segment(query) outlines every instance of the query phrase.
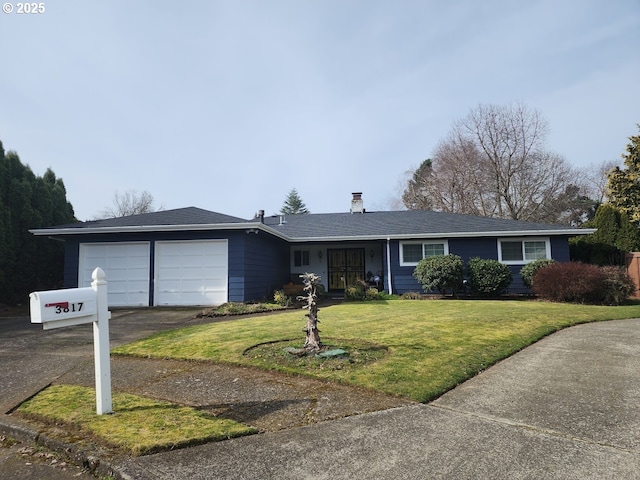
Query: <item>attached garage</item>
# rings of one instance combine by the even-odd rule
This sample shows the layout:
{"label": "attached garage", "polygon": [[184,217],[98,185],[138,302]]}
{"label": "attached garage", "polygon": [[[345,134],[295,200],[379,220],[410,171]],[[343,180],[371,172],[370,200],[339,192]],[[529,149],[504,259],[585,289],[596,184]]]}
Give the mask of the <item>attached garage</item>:
{"label": "attached garage", "polygon": [[161,306],[196,305],[219,305],[228,301],[228,240],[190,240],[188,241],[155,241],[154,292],[154,305]]}
{"label": "attached garage", "polygon": [[106,273],[108,285],[108,301],[110,306],[149,306],[150,254],[150,242],[121,242],[116,243],[80,243],[79,251],[78,287],[90,286],[92,281],[91,274],[96,267],[102,268]]}

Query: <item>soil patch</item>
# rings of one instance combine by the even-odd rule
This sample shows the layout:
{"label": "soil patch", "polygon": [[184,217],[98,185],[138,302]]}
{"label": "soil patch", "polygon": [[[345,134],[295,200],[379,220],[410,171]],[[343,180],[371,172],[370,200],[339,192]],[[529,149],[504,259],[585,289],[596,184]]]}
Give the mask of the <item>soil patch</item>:
{"label": "soil patch", "polygon": [[[302,344],[299,338],[286,340],[274,341],[258,344],[244,351],[244,355],[258,362],[264,361],[284,367],[292,366],[303,367],[308,371],[319,370],[347,370],[360,368],[366,365],[379,360],[388,354],[388,347],[358,339],[325,338],[323,347],[318,354],[309,354],[301,348]],[[334,356],[330,355],[325,356],[321,354],[333,351],[340,351],[344,354]]]}

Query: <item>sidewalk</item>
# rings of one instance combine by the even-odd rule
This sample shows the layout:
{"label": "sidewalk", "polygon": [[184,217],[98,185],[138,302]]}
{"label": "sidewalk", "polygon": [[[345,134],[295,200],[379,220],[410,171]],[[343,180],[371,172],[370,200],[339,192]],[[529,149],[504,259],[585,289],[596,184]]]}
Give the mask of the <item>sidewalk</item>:
{"label": "sidewalk", "polygon": [[[236,439],[142,457],[108,459],[116,478],[137,479],[318,479],[497,479],[540,478],[561,479],[640,478],[640,319],[581,325],[556,333],[491,368],[428,405],[410,405],[308,426]],[[0,415],[0,429],[7,428],[12,419]]]}

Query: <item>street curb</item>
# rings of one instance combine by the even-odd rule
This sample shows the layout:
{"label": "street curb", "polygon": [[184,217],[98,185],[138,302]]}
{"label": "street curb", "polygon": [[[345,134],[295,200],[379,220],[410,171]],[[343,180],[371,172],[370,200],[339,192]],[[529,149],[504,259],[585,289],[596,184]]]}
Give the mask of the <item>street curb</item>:
{"label": "street curb", "polygon": [[52,438],[40,431],[33,425],[23,420],[11,417],[3,413],[0,417],[0,434],[12,437],[19,441],[45,447],[63,456],[74,463],[90,471],[91,474],[101,477],[111,477],[117,480],[132,480],[132,477],[121,471],[110,461],[101,457],[97,451],[89,449],[84,449],[76,445]]}

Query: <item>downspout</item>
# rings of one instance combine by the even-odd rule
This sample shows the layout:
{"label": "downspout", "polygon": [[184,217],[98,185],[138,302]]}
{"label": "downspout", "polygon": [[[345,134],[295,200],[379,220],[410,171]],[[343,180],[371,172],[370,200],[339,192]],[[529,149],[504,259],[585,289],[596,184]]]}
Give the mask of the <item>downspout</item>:
{"label": "downspout", "polygon": [[387,269],[388,289],[388,293],[391,294],[393,293],[392,290],[391,265],[390,243],[390,239],[388,236],[387,241],[387,247],[386,251],[387,257]]}

